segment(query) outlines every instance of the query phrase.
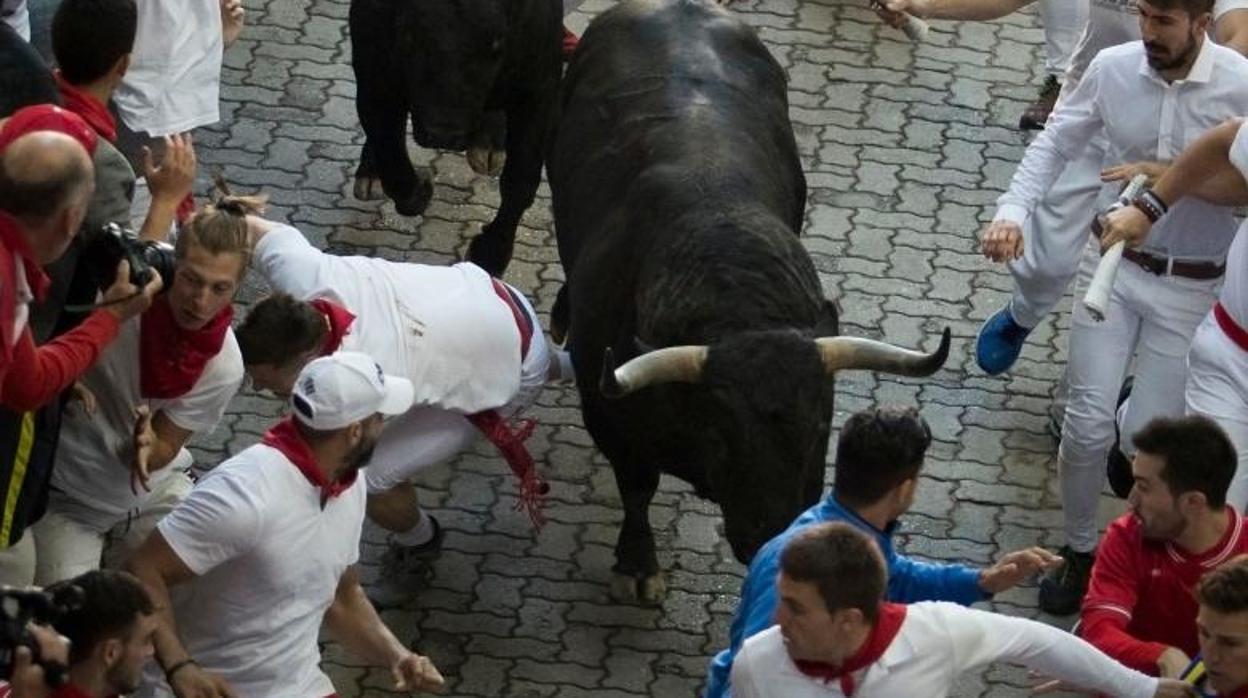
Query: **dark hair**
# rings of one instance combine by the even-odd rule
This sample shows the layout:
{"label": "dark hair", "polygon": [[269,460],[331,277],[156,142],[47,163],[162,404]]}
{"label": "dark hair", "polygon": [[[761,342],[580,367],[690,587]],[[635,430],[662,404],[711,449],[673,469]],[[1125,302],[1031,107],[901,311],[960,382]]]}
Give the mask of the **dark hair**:
{"label": "dark hair", "polygon": [[1161,458],[1165,461],[1159,476],[1175,497],[1187,492],[1197,491],[1203,494],[1211,508],[1221,508],[1225,503],[1227,490],[1237,468],[1237,456],[1234,446],[1222,428],[1209,418],[1197,415],[1176,418],[1155,418],[1133,436],[1132,442],[1138,451]]}
{"label": "dark hair", "polygon": [[849,505],[868,505],[878,501],[899,484],[918,475],[931,440],[930,428],[914,407],[884,406],[855,413],[849,418],[841,429],[837,445],[834,480],[834,491],[838,499]]}
{"label": "dark hair", "polygon": [[1221,613],[1235,613],[1248,611],[1248,555],[1240,554],[1204,575],[1196,587],[1195,595],[1199,603]]}
{"label": "dark hair", "polygon": [[1144,0],[1159,9],[1166,11],[1178,9],[1182,9],[1193,19],[1203,14],[1212,13],[1215,4],[1215,0]]}
{"label": "dark hair", "polygon": [[279,367],[322,346],[327,332],[324,316],[307,302],[300,301],[286,293],[276,293],[260,301],[254,305],[235,333],[245,365],[270,365]]}
{"label": "dark hair", "polygon": [[[46,219],[74,203],[75,197],[94,180],[92,168],[83,166],[79,158],[70,158],[52,167],[46,167],[33,178],[27,173],[14,173],[11,160],[0,153],[0,209],[17,218]],[[22,136],[19,141],[29,136]]]}
{"label": "dark hair", "polygon": [[780,557],[780,570],[791,580],[815,585],[829,612],[856,607],[862,611],[867,620],[874,621],[887,587],[887,572],[883,558],[877,546],[865,533],[845,522],[815,524],[796,534],[785,546]]}
{"label": "dark hair", "polygon": [[92,570],[72,579],[60,582],[48,589],[54,590],[61,585],[78,586],[83,592],[80,606],[66,613],[54,623],[54,627],[71,641],[70,664],[76,664],[90,657],[98,644],[111,638],[128,638],[140,616],[152,615],[154,606],[143,584],[131,574],[115,570]]}
{"label": "dark hair", "polygon": [[56,12],[51,27],[51,41],[56,61],[64,79],[72,85],[88,84],[104,76],[124,56],[132,52],[137,29],[137,12],[135,0],[63,0]]}

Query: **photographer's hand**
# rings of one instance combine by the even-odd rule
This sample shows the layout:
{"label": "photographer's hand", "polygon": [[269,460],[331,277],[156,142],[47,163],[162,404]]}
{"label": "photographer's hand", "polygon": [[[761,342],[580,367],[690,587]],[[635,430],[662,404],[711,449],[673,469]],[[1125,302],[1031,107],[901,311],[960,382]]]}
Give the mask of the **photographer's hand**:
{"label": "photographer's hand", "polygon": [[130,281],[130,267],[128,261],[122,260],[118,265],[114,282],[104,293],[102,302],[104,310],[114,315],[120,325],[146,310],[163,287],[163,282],[157,271],[152,270],[153,279],[141,290]]}
{"label": "photographer's hand", "polygon": [[172,675],[170,679],[170,686],[178,698],[236,698],[237,695],[227,681],[221,677],[208,672],[192,662]]}
{"label": "photographer's hand", "polygon": [[[16,654],[9,683],[12,688],[9,698],[44,698],[52,694],[46,679],[45,671],[42,665],[34,662],[34,657],[29,647],[19,646],[16,650]],[[27,628],[37,645],[41,664],[57,665],[63,669],[68,666],[69,652],[69,641],[50,627],[33,623],[27,623]]]}

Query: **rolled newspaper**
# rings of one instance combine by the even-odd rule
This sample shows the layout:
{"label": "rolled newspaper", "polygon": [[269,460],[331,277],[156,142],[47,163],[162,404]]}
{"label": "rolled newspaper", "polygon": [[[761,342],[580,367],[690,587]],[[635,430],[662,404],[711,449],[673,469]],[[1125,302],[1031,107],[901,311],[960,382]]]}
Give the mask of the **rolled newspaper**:
{"label": "rolled newspaper", "polygon": [[[924,40],[929,30],[929,25],[924,21],[908,13],[901,13],[904,19],[901,28],[903,31],[912,42],[920,42]],[[877,0],[872,0],[871,4],[877,8],[883,8],[882,3]]]}
{"label": "rolled newspaper", "polygon": [[[1125,248],[1125,242],[1117,242],[1103,254],[1082,301],[1084,306],[1095,321],[1100,322],[1104,320],[1117,270]],[[1133,200],[1144,188],[1147,182],[1147,175],[1137,174],[1124,189],[1117,201],[1126,204]]]}

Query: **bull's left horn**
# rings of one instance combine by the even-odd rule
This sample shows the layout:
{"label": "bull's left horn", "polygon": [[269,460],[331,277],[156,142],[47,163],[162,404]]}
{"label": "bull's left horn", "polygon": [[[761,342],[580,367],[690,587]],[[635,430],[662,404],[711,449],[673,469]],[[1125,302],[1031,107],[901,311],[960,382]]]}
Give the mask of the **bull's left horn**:
{"label": "bull's left horn", "polygon": [[947,360],[951,339],[950,330],[945,328],[939,348],[930,354],[904,349],[885,343],[862,338],[848,337],[829,337],[816,339],[826,373],[830,375],[840,370],[864,369],[916,377],[928,376],[938,370]]}
{"label": "bull's left horn", "polygon": [[613,398],[621,397],[647,386],[671,382],[700,383],[708,350],[706,346],[690,345],[661,348],[641,355],[616,368],[612,350],[607,348],[604,355],[603,370],[600,386],[603,395]]}

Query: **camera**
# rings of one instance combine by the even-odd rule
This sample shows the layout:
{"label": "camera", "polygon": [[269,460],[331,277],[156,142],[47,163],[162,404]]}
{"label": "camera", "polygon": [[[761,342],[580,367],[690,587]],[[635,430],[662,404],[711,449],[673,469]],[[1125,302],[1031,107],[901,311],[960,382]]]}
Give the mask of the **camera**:
{"label": "camera", "polygon": [[43,667],[46,684],[54,687],[63,684],[66,679],[67,666],[41,660],[39,645],[32,636],[27,626],[30,621],[50,625],[67,613],[80,608],[84,597],[82,588],[71,584],[62,584],[48,592],[35,589],[0,588],[0,677],[10,678],[18,647],[24,646],[30,649],[34,661]]}
{"label": "camera", "polygon": [[163,242],[140,240],[134,231],[114,223],[107,223],[84,235],[85,243],[79,263],[83,273],[90,274],[99,290],[104,291],[114,283],[118,263],[124,259],[129,262],[131,283],[140,288],[145,287],[151,280],[153,270],[159,273],[167,288],[172,281],[175,267],[175,254],[173,246]]}

